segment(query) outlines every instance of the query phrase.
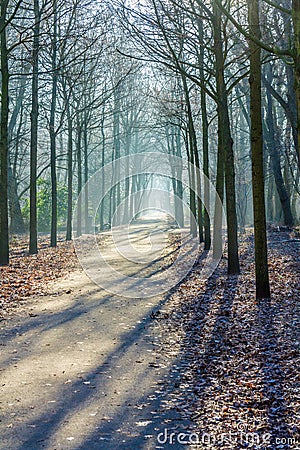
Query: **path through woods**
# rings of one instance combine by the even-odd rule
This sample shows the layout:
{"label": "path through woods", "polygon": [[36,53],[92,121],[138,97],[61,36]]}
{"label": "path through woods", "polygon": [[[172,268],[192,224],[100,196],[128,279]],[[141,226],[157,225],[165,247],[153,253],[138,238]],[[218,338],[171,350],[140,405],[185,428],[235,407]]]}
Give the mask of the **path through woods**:
{"label": "path through woods", "polygon": [[[153,312],[164,304],[165,294],[150,298],[131,299],[113,295],[92,283],[82,270],[78,270],[53,284],[51,295],[31,300],[15,315],[2,323],[1,351],[1,398],[0,402],[2,415],[0,448],[4,450],[63,449],[112,449],[155,448],[156,432],[160,432],[165,418],[160,397],[156,392],[168,371],[171,360],[161,366],[155,351],[157,338],[151,329]],[[155,223],[136,226],[131,238],[142,245],[147,245],[146,230],[155,231],[154,237],[157,245],[161,240],[165,246],[169,227],[167,222]],[[128,272],[133,272],[127,261],[114,251],[111,262]],[[148,275],[155,272],[169,260],[174,248],[173,245],[162,260],[148,268]],[[108,237],[105,251],[109,254],[111,241]],[[151,436],[145,437],[148,428],[152,429]],[[168,425],[171,419],[168,412]],[[144,268],[147,272],[147,263]]]}
{"label": "path through woods", "polygon": [[[256,449],[297,449],[300,441],[299,424],[300,417],[299,400],[299,298],[299,238],[294,238],[291,233],[271,231],[269,237],[271,282],[274,293],[270,301],[255,302],[254,268],[250,258],[253,253],[253,237],[251,232],[245,235],[241,244],[242,275],[226,276],[226,256],[208,281],[203,281],[200,274],[202,258],[183,282],[166,294],[150,298],[131,299],[110,294],[91,282],[81,270],[75,270],[53,284],[49,295],[31,298],[1,322],[1,450],[63,449],[70,450],[155,449],[188,448],[200,450],[221,448],[235,450],[246,446],[246,431],[249,441],[259,439]],[[168,250],[163,258],[143,271],[149,274],[164,269],[177,254],[176,236],[166,223],[156,222],[151,225],[162,232],[154,233],[157,245],[160,239]],[[199,445],[170,444],[170,436],[174,431],[176,440],[183,431],[201,441]],[[132,236],[138,245],[148,245],[146,228],[137,227]],[[158,434],[167,432],[167,444],[157,442]],[[111,241],[107,232],[104,246],[107,252]],[[132,273],[137,269],[127,265],[126,270]],[[164,434],[159,436],[162,442],[166,439]],[[223,438],[227,442],[215,443]]]}

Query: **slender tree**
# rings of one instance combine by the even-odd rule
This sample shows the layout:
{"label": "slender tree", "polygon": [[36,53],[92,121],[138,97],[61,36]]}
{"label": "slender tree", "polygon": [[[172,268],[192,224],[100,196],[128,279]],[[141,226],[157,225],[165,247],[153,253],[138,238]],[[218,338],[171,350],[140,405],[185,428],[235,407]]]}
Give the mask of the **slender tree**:
{"label": "slender tree", "polygon": [[31,128],[30,151],[30,232],[29,253],[34,254],[38,252],[37,239],[37,161],[38,139],[38,112],[39,108],[38,95],[39,60],[40,21],[41,17],[39,4],[39,0],[34,0],[34,20],[33,37],[32,60],[32,89],[31,112]]}
{"label": "slender tree", "polygon": [[[270,291],[268,269],[266,223],[264,185],[263,146],[262,113],[261,90],[261,48],[251,39],[249,43],[250,53],[250,105],[251,127],[251,144],[252,166],[252,177],[253,199],[255,249],[256,296],[259,299],[270,297]],[[259,16],[259,0],[247,0],[248,8],[248,15],[249,27],[251,34],[259,40],[261,36]]]}
{"label": "slender tree", "polygon": [[57,1],[53,0],[53,25],[52,48],[52,91],[51,96],[50,119],[49,127],[50,137],[50,148],[51,170],[51,241],[50,243],[51,247],[56,247],[57,243],[57,184],[56,161],[56,137],[55,120],[56,114],[57,92],[58,75],[57,64]]}
{"label": "slender tree", "polygon": [[1,0],[1,15],[0,19],[1,41],[1,111],[0,138],[0,210],[0,265],[5,265],[9,263],[9,244],[8,221],[8,125],[9,81],[8,58],[8,53],[6,31],[6,20],[8,4],[8,0]]}
{"label": "slender tree", "polygon": [[[267,89],[266,102],[266,116],[265,120],[266,124],[266,144],[268,151],[270,155],[271,164],[278,194],[282,207],[284,218],[284,224],[288,226],[293,226],[293,217],[291,209],[290,201],[290,197],[284,181],[281,168],[280,157],[280,147],[279,149],[280,142],[278,142],[277,130],[276,121],[276,115],[274,111],[271,94],[269,89]],[[270,81],[271,72],[269,71],[267,75]]]}
{"label": "slender tree", "polygon": [[296,96],[297,112],[297,142],[298,158],[299,170],[300,168],[300,0],[292,0],[292,18],[294,30],[294,46],[293,50],[294,68],[294,77],[295,75],[294,87]]}

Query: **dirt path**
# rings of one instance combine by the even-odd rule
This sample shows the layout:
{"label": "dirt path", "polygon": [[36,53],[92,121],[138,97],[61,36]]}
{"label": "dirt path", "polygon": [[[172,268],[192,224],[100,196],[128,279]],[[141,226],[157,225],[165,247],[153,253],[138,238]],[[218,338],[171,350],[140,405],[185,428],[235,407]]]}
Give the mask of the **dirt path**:
{"label": "dirt path", "polygon": [[[173,360],[160,365],[154,350],[157,337],[151,328],[151,313],[162,306],[165,300],[165,294],[154,297],[130,299],[110,294],[90,281],[83,271],[75,271],[62,280],[55,283],[49,296],[32,299],[20,312],[1,323],[1,435],[0,448],[4,450],[67,449],[85,450],[96,449],[144,449],[165,448],[157,444],[157,435],[167,422],[169,428],[176,423],[177,415],[165,417],[163,411],[163,399],[157,391]],[[166,224],[162,224],[161,233],[156,233],[156,240],[166,241]],[[163,259],[150,269],[157,272],[158,264],[163,264]],[[116,259],[122,257],[114,254],[115,265],[123,263]],[[143,244],[145,246],[145,233],[141,233]],[[157,223],[152,226],[157,229]],[[166,258],[170,257],[167,251]]]}

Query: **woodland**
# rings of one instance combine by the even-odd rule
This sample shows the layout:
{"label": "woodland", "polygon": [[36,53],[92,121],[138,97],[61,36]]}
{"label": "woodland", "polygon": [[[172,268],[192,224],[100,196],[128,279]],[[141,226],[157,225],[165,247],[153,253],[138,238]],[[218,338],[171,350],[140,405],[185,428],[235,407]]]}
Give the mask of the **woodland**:
{"label": "woodland", "polygon": [[[1,355],[3,438],[0,449],[106,449],[203,448],[220,449],[297,449],[300,442],[299,374],[300,174],[300,0],[1,0],[0,33],[1,68],[0,153],[0,301]],[[101,265],[103,283],[94,277],[94,246],[106,253],[110,265],[128,278],[140,273],[134,288],[138,295],[126,295],[123,278],[112,278]],[[143,250],[149,237],[152,259],[137,269],[139,261],[123,254],[123,237],[128,233]],[[170,286],[152,297],[147,291],[152,275],[155,287],[167,280]],[[210,257],[214,264],[210,274],[204,279],[202,269]],[[176,262],[185,274],[178,279],[175,271],[167,272]],[[181,431],[187,432],[185,445],[177,440]],[[164,175],[165,160],[171,175]],[[94,199],[102,191],[96,209]],[[82,345],[82,354],[72,349]]]}

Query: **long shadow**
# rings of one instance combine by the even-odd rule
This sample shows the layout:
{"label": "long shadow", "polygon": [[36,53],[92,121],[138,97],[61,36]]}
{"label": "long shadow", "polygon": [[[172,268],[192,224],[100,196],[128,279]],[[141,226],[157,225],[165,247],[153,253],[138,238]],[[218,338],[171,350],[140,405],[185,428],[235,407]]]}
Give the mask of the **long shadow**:
{"label": "long shadow", "polygon": [[[47,441],[59,426],[66,416],[70,414],[74,408],[83,403],[88,399],[92,397],[91,392],[88,388],[84,391],[82,389],[82,381],[78,381],[72,385],[72,392],[77,391],[76,394],[70,394],[70,389],[65,389],[65,394],[62,393],[63,402],[58,408],[57,413],[50,415],[46,413],[31,423],[32,429],[35,428],[35,432],[30,432],[28,438],[24,435],[24,443],[18,448],[23,449],[43,448],[47,445]],[[72,321],[85,313],[90,312],[109,300],[112,300],[110,295],[98,302],[94,302],[89,307],[88,303],[83,305],[75,305],[62,312],[55,313],[48,316],[49,322],[44,314],[39,317],[31,318],[17,329],[7,333],[6,339],[14,338],[16,332],[20,335],[36,328],[41,328],[38,333],[42,333],[58,326],[71,326]],[[150,313],[148,319],[141,325],[136,327],[133,331],[126,333],[122,336],[123,342],[104,362],[91,372],[87,374],[87,376],[92,385],[97,382],[100,373],[110,365],[120,358],[134,343],[142,338],[151,322]],[[158,304],[154,311],[162,307],[169,297],[170,293]],[[121,413],[116,422],[116,428],[120,423]]]}
{"label": "long shadow", "polygon": [[[61,401],[57,403],[52,414],[47,411],[30,422],[31,428],[23,432],[22,443],[13,450],[29,450],[47,448],[51,438],[68,417],[93,398],[93,391],[88,387],[96,388],[100,385],[105,387],[106,381],[102,379],[102,371],[113,370],[116,362],[137,342],[141,341],[148,332],[149,327],[152,323],[151,313],[142,324],[136,326],[135,329],[122,335],[122,343],[99,365],[91,371],[85,374],[90,384],[83,388],[83,381],[79,380],[67,387],[62,386]],[[90,312],[111,300],[111,296],[107,295],[99,301],[92,301],[92,304],[75,304],[61,312],[31,318],[25,323],[19,326],[17,330],[13,329],[7,333],[5,339],[14,339],[16,330],[19,335],[35,329],[39,329],[39,334],[60,326],[71,326],[72,322],[83,314]],[[129,396],[109,423],[100,422],[96,435],[89,438],[78,449],[91,449],[89,442],[94,442],[97,449],[124,448],[143,448],[142,444],[148,445],[143,438],[148,434],[153,434],[153,423],[149,423],[138,436],[132,437],[120,443],[104,443],[101,439],[106,433],[115,434],[122,423],[126,422],[126,415],[132,416],[131,407],[127,402],[133,400]],[[174,287],[159,303],[152,312],[153,316],[161,308],[178,287]],[[163,411],[163,401],[167,395],[155,398],[152,409]],[[140,383],[154,369],[150,367],[139,376]],[[139,403],[145,403],[153,392],[148,392],[139,398]],[[178,413],[174,410],[174,420],[181,420]],[[13,433],[18,433],[18,427],[16,422]],[[155,420],[159,419],[164,415],[162,413]],[[165,416],[166,420],[171,416]],[[203,259],[207,255],[203,254]],[[8,365],[8,361],[4,364]]]}
{"label": "long shadow", "polygon": [[[267,299],[263,299],[257,303],[257,321],[259,325],[259,337],[260,351],[263,357],[262,373],[264,385],[264,402],[268,417],[268,425],[271,436],[271,441],[275,448],[287,449],[292,449],[299,448],[300,442],[300,431],[299,426],[292,426],[288,423],[290,418],[292,423],[294,422],[287,403],[286,396],[290,387],[287,385],[291,383],[284,370],[284,363],[286,362],[281,360],[283,345],[287,355],[291,355],[299,354],[299,346],[300,330],[298,329],[295,346],[289,339],[280,339],[286,330],[282,326],[282,321],[280,318],[282,305],[278,302]],[[283,242],[286,243],[290,238],[290,232],[278,233],[274,233],[270,232],[268,236],[269,245],[276,253],[286,255],[289,251],[283,249]],[[296,261],[294,268],[299,271],[299,266]],[[294,317],[290,316],[289,318],[292,324]],[[294,310],[293,315],[298,313]],[[277,326],[281,323],[281,328]]]}
{"label": "long shadow", "polygon": [[[178,314],[190,314],[190,319],[186,326],[184,342],[181,352],[170,373],[167,388],[154,403],[155,409],[159,410],[160,419],[166,417],[165,429],[169,427],[169,436],[172,431],[178,433],[185,430],[188,421],[174,412],[179,403],[183,412],[187,397],[194,398],[195,406],[200,412],[193,416],[194,424],[201,423],[201,429],[195,427],[201,437],[202,432],[211,432],[211,428],[205,426],[205,421],[213,411],[203,411],[204,402],[213,392],[228,391],[228,405],[232,406],[231,418],[229,413],[229,423],[237,416],[242,422],[243,428],[239,428],[237,423],[233,424],[233,437],[229,448],[238,449],[250,447],[264,449],[286,449],[297,448],[293,441],[295,437],[289,427],[286,419],[289,415],[284,392],[285,378],[278,352],[280,346],[275,321],[277,310],[269,301],[259,302],[256,312],[253,306],[253,322],[249,323],[244,322],[238,327],[231,329],[236,320],[233,304],[237,293],[238,277],[227,277],[223,285],[224,291],[221,299],[216,299],[211,295],[221,271],[217,271],[210,280],[207,288],[198,299],[198,307],[190,313],[188,302]],[[121,408],[111,423],[102,425],[97,432],[75,449],[80,450],[98,448],[110,450],[116,448],[116,443],[109,440],[122,421],[126,420],[126,414],[131,415]],[[117,445],[121,449],[139,449],[154,448],[153,441],[143,443],[140,436],[128,437]],[[201,347],[205,322],[212,307],[216,307],[214,323],[209,332],[209,336],[197,361],[194,348]],[[189,380],[192,374],[193,380],[192,387],[177,397],[173,407],[162,413],[161,409],[170,398],[179,392],[177,384]],[[163,423],[157,430],[157,423],[153,421],[143,428],[144,435],[152,436],[156,425],[155,435],[164,431]],[[252,355],[247,355],[249,340],[259,343],[258,360],[251,362]],[[252,396],[253,383],[261,380],[263,386],[261,399]],[[239,382],[245,381],[247,389],[241,389],[235,385],[238,395],[231,391],[230,377]],[[230,369],[231,358],[240,357],[240,365],[232,370],[239,370],[239,379]],[[261,369],[255,373],[256,381],[249,381],[248,372],[258,367]],[[172,444],[167,443],[162,448],[178,449],[183,447],[178,443]],[[108,437],[101,447],[94,446],[100,436]],[[261,427],[259,412],[267,419],[268,424]],[[216,417],[215,422],[217,428],[219,422],[226,423],[226,417]],[[270,442],[265,444],[262,437],[270,432]],[[276,442],[276,438],[283,438],[280,444]],[[215,448],[223,448],[221,444],[215,444]],[[257,435],[260,440],[256,445]],[[237,334],[233,336],[235,329]]]}
{"label": "long shadow", "polygon": [[[161,257],[154,260],[142,269],[136,271],[129,276],[133,277],[141,273],[143,278],[150,278],[154,276],[164,272],[166,270],[172,267],[174,263],[175,262],[171,260],[168,264],[164,263],[164,265],[155,269],[155,267],[158,263],[163,261],[164,259],[174,255],[180,251],[177,249],[168,253]],[[179,263],[184,262],[185,257],[186,259],[186,254],[184,254],[176,258],[176,263]],[[196,250],[199,244],[195,243],[192,248],[192,250]],[[156,270],[153,270],[149,273],[142,274],[152,268]],[[138,279],[136,282],[131,285],[133,286],[138,285],[139,281]],[[194,265],[199,263],[199,258],[197,258],[196,263],[195,261]],[[189,270],[192,270],[192,266],[191,269]],[[192,238],[191,241],[192,243]]]}
{"label": "long shadow", "polygon": [[[41,333],[51,330],[52,328],[67,324],[80,316],[91,312],[98,307],[107,303],[107,302],[112,300],[112,296],[109,294],[101,297],[101,300],[83,303],[77,303],[76,297],[74,300],[74,304],[62,311],[55,312],[50,314],[39,314],[39,315],[22,319],[22,324],[12,328],[6,327],[5,332],[1,336],[1,344],[6,345],[18,335],[18,337],[32,330],[40,328]],[[80,302],[80,298],[78,298],[78,302]],[[6,323],[4,320],[2,324]]]}
{"label": "long shadow", "polygon": [[[7,328],[1,337],[1,345],[5,346],[17,336],[19,337],[26,334],[26,333],[35,329],[40,329],[39,334],[61,326],[66,325],[66,326],[74,320],[78,318],[83,314],[91,313],[92,311],[100,306],[104,306],[109,302],[114,302],[113,298],[109,293],[103,297],[103,293],[101,293],[101,300],[82,303],[77,303],[76,299],[74,299],[73,305],[63,310],[49,314],[41,314],[37,317],[28,317],[28,319],[23,319],[22,324],[13,329]],[[169,251],[168,254],[156,259],[154,262],[150,262],[145,269],[153,269],[154,264],[162,262],[164,258],[171,256],[178,251],[177,249]],[[161,272],[172,265],[172,263],[164,267],[151,272],[148,276]],[[2,361],[2,367],[4,368],[9,364],[10,359]],[[94,289],[93,294],[98,290]],[[78,300],[80,302],[80,294]]]}
{"label": "long shadow", "polygon": [[[89,313],[99,306],[103,306],[110,302],[114,302],[112,294],[108,294],[104,296],[102,291],[100,300],[82,303],[79,303],[81,295],[74,299],[73,305],[63,310],[49,314],[42,314],[37,317],[28,317],[27,320],[23,319],[22,324],[15,329],[15,327],[11,330],[7,327],[5,333],[1,337],[1,344],[6,345],[10,340],[15,338],[16,334],[21,335],[31,330],[42,327],[40,332],[48,331],[55,327],[68,323],[84,314]],[[163,261],[165,257],[169,257],[178,252],[178,249],[169,251],[166,255],[156,259],[145,266],[145,268],[140,271],[151,269],[156,264]],[[149,277],[153,274],[160,272],[173,264],[171,263],[161,269],[155,271],[148,275]],[[88,295],[95,294],[99,288],[95,287]],[[169,292],[173,292],[176,287],[175,287]],[[53,294],[53,298],[57,296],[57,294]],[[5,320],[1,323],[5,324]],[[207,255],[203,254],[204,258]],[[135,273],[138,274],[140,270]]]}
{"label": "long shadow", "polygon": [[[147,408],[146,417],[141,410],[139,421],[147,423],[142,428],[140,433],[130,433],[130,431],[122,438],[120,434],[120,440],[116,441],[116,435],[122,424],[129,422],[132,417],[132,404],[127,405],[123,404],[120,408],[118,414],[114,415],[113,420],[108,423],[103,423],[98,427],[97,431],[91,434],[81,445],[76,447],[76,450],[96,449],[111,450],[120,449],[124,450],[143,449],[148,449],[160,448],[181,449],[186,448],[186,444],[181,444],[176,441],[170,440],[170,430],[176,429],[183,430],[188,426],[189,422],[182,417],[176,405],[170,409],[165,409],[165,405],[172,393],[174,385],[176,385],[179,374],[176,364],[181,363],[176,360],[168,378],[173,383],[168,383],[166,391],[164,384],[160,387],[158,394],[157,387],[151,392],[147,392],[144,396],[140,398],[138,403],[142,405],[151,402],[151,411]],[[190,278],[192,274],[188,274],[186,278],[171,289],[164,299],[151,313],[151,317],[162,317],[159,313],[162,307],[177,290],[183,282],[187,282]],[[200,264],[206,258],[207,254],[203,253],[200,257],[198,263]],[[129,430],[134,429],[134,423],[128,423],[126,429]],[[160,433],[160,441],[157,440]],[[166,433],[168,434],[167,440]]]}
{"label": "long shadow", "polygon": [[[216,276],[211,281],[207,289],[198,300],[202,302],[196,313],[191,316],[190,322],[187,326],[187,334],[182,352],[173,365],[177,368],[171,372],[174,382],[168,384],[168,388],[153,405],[155,410],[159,410],[161,427],[156,430],[156,435],[169,428],[168,437],[173,430],[177,433],[184,431],[188,422],[175,413],[175,407],[162,413],[161,408],[165,406],[164,401],[169,398],[176,389],[173,388],[178,382],[184,380],[184,372],[189,374],[193,373],[194,387],[193,396],[197,391],[196,402],[200,400],[204,392],[209,390],[214,384],[218,377],[221,383],[217,391],[227,383],[227,379],[231,376],[230,372],[224,371],[220,363],[226,361],[230,364],[230,360],[237,350],[231,341],[232,306],[235,298],[238,281],[238,277],[228,277],[225,282],[223,296],[219,303],[215,322],[204,351],[199,358],[197,365],[193,356],[190,362],[186,349],[196,347],[199,343],[199,326],[203,328],[206,316],[214,301],[210,291],[216,282]],[[267,412],[272,440],[269,448],[275,448],[275,437],[283,437],[287,440],[293,437],[290,433],[284,418],[287,414],[287,408],[284,400],[283,385],[284,377],[280,369],[280,361],[276,354],[278,344],[273,322],[274,311],[270,304],[265,302],[259,305],[258,319],[259,323],[260,345],[262,354],[267,356],[263,363],[262,368],[265,396],[274,400],[265,408],[264,399],[259,404],[253,399],[253,405],[262,407]],[[95,442],[100,442],[99,437],[106,437],[107,441],[102,442],[101,448],[109,450],[116,448],[116,441],[110,441],[110,437],[114,435],[117,429],[130,413],[121,408],[120,413],[116,415],[111,423],[102,425],[93,436],[89,437],[85,442],[75,449],[80,450],[98,448]],[[247,439],[255,439],[256,434],[251,432],[241,435],[238,428],[233,430],[234,439],[231,448],[246,448],[249,444]],[[123,443],[118,444],[119,449],[136,449],[149,448],[140,435],[135,437],[126,437]],[[236,410],[248,411],[251,404],[249,402],[233,403]],[[143,428],[144,435],[153,436],[153,420]],[[184,448],[176,440],[174,445],[167,442],[159,448]],[[245,335],[238,336],[242,345],[246,345],[248,329]],[[290,449],[289,443],[284,443],[279,448]],[[245,370],[244,364],[241,368],[241,379]],[[162,424],[164,418],[168,419],[164,429]],[[209,430],[197,430],[200,434]],[[181,398],[182,403],[186,401],[186,396]],[[176,398],[176,404],[180,403],[180,399]],[[193,418],[197,423],[197,415]],[[265,448],[260,445],[255,448]],[[244,361],[246,367],[248,361]],[[144,398],[142,402],[148,400]]]}
{"label": "long shadow", "polygon": [[[62,386],[60,396],[61,400],[55,404],[55,409],[52,413],[46,412],[41,414],[33,420],[30,420],[30,428],[22,432],[22,443],[13,450],[27,450],[49,448],[51,438],[65,421],[94,398],[93,393],[101,389],[105,390],[106,380],[103,380],[103,372],[109,370],[113,373],[115,365],[130,348],[145,338],[152,323],[152,317],[165,303],[176,288],[175,286],[169,294],[165,296],[143,323],[136,326],[135,329],[122,335],[122,343],[98,366],[84,375],[89,381],[89,385],[83,385],[83,381],[79,380],[66,387]],[[141,433],[133,437],[124,437],[125,442],[105,441],[105,435],[115,436],[121,424],[126,424],[126,416],[130,416],[128,420],[132,422],[132,401],[134,400],[141,404],[149,402],[149,395],[154,394],[155,387],[152,391],[146,392],[138,400],[130,395],[119,407],[112,420],[108,422],[99,421],[97,431],[84,442],[79,448],[88,449],[143,448],[148,445],[145,436],[153,433],[153,424],[164,416],[162,400],[166,397],[156,395],[151,410],[159,410],[157,418],[150,416],[149,425],[142,428]],[[51,317],[51,324],[45,326],[44,331],[58,324],[64,324],[69,323],[83,313],[83,305],[73,311],[73,315],[68,311],[68,318],[64,318],[65,312]],[[137,381],[141,383],[148,374],[153,372],[153,368],[149,367],[140,374]],[[34,324],[28,323],[22,327],[23,333]],[[174,419],[181,420],[178,413],[174,408]],[[37,318],[40,326],[44,325],[43,318]],[[18,433],[18,427],[16,422],[13,433]],[[170,416],[169,411],[165,418],[169,420]],[[87,308],[84,304],[85,313]]]}
{"label": "long shadow", "polygon": [[[188,375],[190,381],[192,377],[191,399],[195,401],[191,401],[196,410],[200,408],[202,419],[205,414],[204,412],[203,393],[211,391],[211,388],[216,388],[217,392],[227,384],[227,380],[230,375],[220,363],[224,361],[229,364],[234,351],[230,339],[230,328],[232,320],[232,305],[234,301],[238,282],[238,276],[228,276],[225,281],[222,287],[224,289],[222,298],[214,298],[212,290],[217,287],[217,278],[221,273],[217,270],[208,286],[206,291],[198,298],[198,305],[190,320],[185,327],[187,331],[182,354],[181,359],[184,362],[183,369]],[[200,437],[203,432],[211,433],[210,429],[204,425],[206,421],[205,419],[202,424],[203,428],[197,430]],[[205,323],[210,312],[213,316],[209,318],[209,323]],[[197,413],[192,417],[197,424]],[[191,354],[187,353],[187,349],[192,349]],[[182,397],[182,403],[186,401],[186,397]],[[195,351],[195,347],[199,348],[199,352]],[[198,356],[195,361],[195,352]],[[215,308],[215,312],[211,311]],[[215,436],[211,436],[213,440]]]}
{"label": "long shadow", "polygon": [[288,449],[295,448],[295,444],[292,448],[295,437],[295,430],[291,430],[286,420],[289,416],[289,412],[286,404],[284,386],[286,381],[282,366],[283,361],[280,360],[280,344],[278,338],[278,332],[275,327],[274,320],[277,314],[276,308],[269,299],[265,299],[258,302],[257,315],[257,319],[259,326],[260,337],[258,336],[260,345],[260,349],[263,359],[262,373],[264,385],[264,406],[267,412],[268,418],[269,431],[271,435],[271,440],[276,449],[276,441],[278,438],[278,443],[283,442],[280,448]]}
{"label": "long shadow", "polygon": [[[260,301],[256,309],[254,299],[249,313],[241,317],[243,323],[238,323],[236,313],[233,305],[237,291],[239,277],[228,277],[223,284],[224,291],[221,299],[213,299],[212,292],[220,271],[217,270],[209,281],[207,288],[191,306],[188,300],[182,304],[181,311],[177,312],[178,316],[185,314],[190,317],[185,323],[185,333],[180,354],[175,364],[179,373],[177,379],[185,386],[184,390],[172,384],[167,391],[170,396],[176,394],[176,404],[181,404],[180,409],[184,412],[186,401],[196,411],[192,417],[194,424],[190,429],[198,432],[199,437],[206,432],[212,439],[213,448],[228,448],[237,449],[250,447],[260,449],[284,449],[299,448],[299,437],[295,435],[298,428],[289,429],[289,410],[285,396],[286,375],[282,367],[279,333],[276,327],[276,316],[280,314],[280,308],[267,300]],[[210,310],[217,305],[215,320],[209,331],[209,340],[203,333],[205,322]],[[222,434],[222,423],[231,426],[231,443],[218,443],[218,433]],[[227,395],[223,397],[224,412],[219,406],[205,412],[205,402],[213,406],[212,395],[218,397],[220,392]],[[256,348],[255,343],[259,345],[258,352],[247,354],[247,350]],[[231,372],[230,361],[235,359]],[[232,382],[242,383],[233,387]],[[252,395],[252,390],[256,390],[256,396]],[[238,298],[239,308],[243,305]],[[245,322],[250,316],[251,322]],[[229,438],[228,431],[225,440]],[[234,422],[236,418],[241,422]],[[288,352],[293,351],[292,346]],[[216,414],[216,419],[211,415]],[[174,444],[171,448],[177,448]],[[215,436],[210,433],[216,432]]]}
{"label": "long shadow", "polygon": [[[176,314],[190,314],[190,319],[187,325],[184,345],[178,357],[174,362],[168,377],[168,381],[154,407],[160,411],[160,426],[152,422],[143,428],[144,435],[153,436],[154,431],[157,437],[160,432],[162,441],[166,436],[165,443],[160,442],[159,448],[170,449],[177,449],[186,448],[186,444],[180,444],[177,439],[178,434],[184,432],[191,424],[189,418],[181,416],[178,412],[181,404],[183,410],[188,394],[193,395],[197,391],[197,398],[212,385],[218,371],[218,358],[226,353],[229,361],[231,348],[227,333],[231,319],[231,308],[234,300],[238,277],[230,277],[226,280],[223,297],[220,301],[213,328],[204,351],[199,359],[199,365],[195,364],[195,360],[192,356],[195,346],[199,345],[199,330],[204,331],[207,316],[216,301],[211,294],[217,282],[217,278],[220,273],[218,269],[208,282],[207,288],[198,299],[198,309],[190,312],[188,302],[184,304],[182,311],[176,312]],[[137,449],[156,448],[146,444],[142,445],[141,435],[128,439],[117,448],[124,449]],[[190,377],[193,373],[194,385],[190,392],[185,391],[183,396],[176,397],[172,404],[172,399],[177,391],[178,384],[185,381],[185,376]],[[111,436],[120,424],[120,417],[114,417],[114,423],[100,427],[100,435]],[[92,446],[95,439],[94,435],[75,450],[85,450],[85,448],[98,448]],[[113,443],[106,442],[102,448],[109,450],[116,448]],[[194,275],[192,273],[185,278],[184,284]],[[169,407],[162,413],[167,402]],[[171,432],[175,432],[176,436],[172,437]],[[191,349],[191,354],[187,353],[187,349]],[[180,287],[181,282],[174,290]],[[161,317],[156,315],[153,317]],[[122,411],[120,414],[122,419]]]}
{"label": "long shadow", "polygon": [[[134,429],[134,424],[129,421],[132,416],[131,403],[128,408],[124,403],[120,408],[119,411],[109,423],[100,423],[98,429],[87,438],[81,445],[76,447],[76,450],[94,449],[113,450],[117,448],[122,450],[145,449],[163,448],[164,449],[181,449],[186,448],[186,445],[180,443],[170,435],[174,430],[183,431],[190,425],[190,421],[180,415],[177,402],[170,408],[165,408],[171,397],[180,375],[179,367],[182,363],[182,358],[186,355],[180,355],[180,358],[175,360],[167,377],[168,382],[165,386],[164,382],[157,392],[157,386],[153,392],[147,392],[139,401],[140,404],[149,403],[149,396],[154,398],[151,402],[151,411],[146,407],[146,417],[141,410],[139,420],[147,422],[142,428],[140,433],[129,433],[117,442],[115,437],[122,424],[129,422],[127,430]],[[159,312],[163,305],[180,286],[182,282],[180,282],[164,299],[152,312],[151,317],[160,317]],[[212,299],[207,296],[207,308],[209,308]],[[183,282],[187,282],[191,276],[190,273]],[[205,259],[206,255],[204,253],[200,261]],[[160,433],[160,441],[157,440]]]}

